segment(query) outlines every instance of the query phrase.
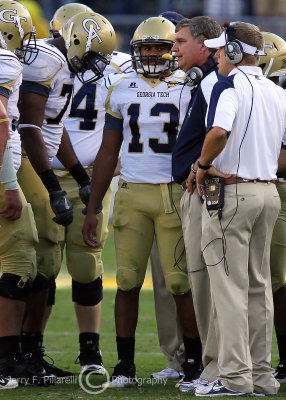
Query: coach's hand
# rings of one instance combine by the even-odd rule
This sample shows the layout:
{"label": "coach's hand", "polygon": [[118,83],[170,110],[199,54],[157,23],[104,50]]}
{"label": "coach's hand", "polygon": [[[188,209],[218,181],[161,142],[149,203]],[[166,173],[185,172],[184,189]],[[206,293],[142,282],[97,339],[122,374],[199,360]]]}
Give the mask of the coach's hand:
{"label": "coach's hand", "polygon": [[55,213],[55,218],[54,216],[53,221],[60,225],[66,226],[72,223],[73,219],[73,208],[72,203],[64,196],[66,196],[66,192],[62,190],[58,190],[60,191],[54,191],[50,192],[50,201],[51,207],[54,213]]}
{"label": "coach's hand", "polygon": [[98,224],[97,215],[95,214],[88,214],[85,219],[84,224],[82,230],[83,239],[85,243],[91,247],[99,247],[100,244],[97,240],[96,233],[96,229]]}

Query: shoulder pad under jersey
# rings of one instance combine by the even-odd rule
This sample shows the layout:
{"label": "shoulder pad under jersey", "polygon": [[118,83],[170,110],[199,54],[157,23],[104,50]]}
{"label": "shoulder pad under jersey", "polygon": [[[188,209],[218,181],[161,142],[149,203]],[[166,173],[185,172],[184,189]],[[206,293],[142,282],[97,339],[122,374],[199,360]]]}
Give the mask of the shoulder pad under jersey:
{"label": "shoulder pad under jersey", "polygon": [[105,77],[105,83],[106,88],[108,88],[112,85],[116,85],[120,81],[123,79],[133,79],[138,77],[137,73],[134,71],[127,73],[112,73]]}
{"label": "shoulder pad under jersey", "polygon": [[36,82],[45,82],[51,80],[64,65],[66,63],[66,59],[64,55],[54,46],[50,44],[44,40],[37,40],[37,47],[39,51],[37,58],[33,62],[32,64],[23,66],[23,80],[31,81]]}
{"label": "shoulder pad under jersey", "polygon": [[6,84],[6,83],[15,81],[19,76],[22,72],[22,66],[20,62],[16,56],[11,52],[7,50],[1,49],[0,50],[0,85]]}
{"label": "shoulder pad under jersey", "polygon": [[105,75],[106,75],[113,72],[121,73],[122,72],[128,72],[133,69],[132,68],[132,64],[131,57],[129,54],[121,52],[114,51],[112,54],[112,58],[110,64],[106,67],[106,71]]}

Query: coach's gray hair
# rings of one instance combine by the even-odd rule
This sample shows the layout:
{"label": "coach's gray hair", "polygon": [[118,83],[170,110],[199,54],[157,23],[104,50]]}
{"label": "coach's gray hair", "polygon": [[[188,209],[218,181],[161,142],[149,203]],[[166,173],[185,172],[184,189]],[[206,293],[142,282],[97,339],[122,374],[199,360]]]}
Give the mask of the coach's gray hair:
{"label": "coach's gray hair", "polygon": [[197,16],[190,19],[186,18],[182,20],[177,24],[176,29],[176,33],[184,27],[188,27],[192,36],[200,41],[206,39],[210,39],[215,38],[220,36],[222,32],[222,28],[217,21],[212,18],[208,16]]}

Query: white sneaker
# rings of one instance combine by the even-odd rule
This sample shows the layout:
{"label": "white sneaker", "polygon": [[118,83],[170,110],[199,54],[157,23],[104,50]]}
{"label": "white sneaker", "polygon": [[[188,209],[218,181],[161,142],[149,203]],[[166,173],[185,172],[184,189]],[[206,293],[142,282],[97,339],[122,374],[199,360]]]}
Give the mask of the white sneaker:
{"label": "white sneaker", "polygon": [[210,383],[210,382],[201,378],[199,378],[188,382],[183,379],[175,386],[182,392],[194,392],[197,388],[201,388],[203,389],[209,385]]}
{"label": "white sneaker", "polygon": [[151,374],[151,378],[159,380],[162,379],[178,379],[182,378],[183,374],[183,373],[176,370],[168,367],[158,372],[153,373]]}
{"label": "white sneaker", "polygon": [[86,374],[92,371],[94,375],[105,375],[105,367],[104,369],[103,365],[95,364],[90,364],[88,365],[82,365],[81,368],[81,372],[82,374]]}
{"label": "white sneaker", "polygon": [[136,369],[134,364],[127,364],[119,360],[117,364],[114,368],[114,371],[110,379],[110,381],[105,384],[103,384],[103,387],[116,388],[122,388],[133,387],[138,385],[138,381],[136,375]]}
{"label": "white sneaker", "polygon": [[0,376],[0,390],[3,389],[12,389],[18,387],[18,383],[16,379],[10,378],[5,378],[2,376]]}

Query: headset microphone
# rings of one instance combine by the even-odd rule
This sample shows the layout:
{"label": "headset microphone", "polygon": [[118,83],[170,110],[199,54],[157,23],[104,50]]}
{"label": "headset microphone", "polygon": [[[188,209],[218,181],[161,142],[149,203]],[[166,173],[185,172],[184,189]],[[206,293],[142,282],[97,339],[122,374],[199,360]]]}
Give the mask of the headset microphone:
{"label": "headset microphone", "polygon": [[208,71],[217,65],[217,62],[213,56],[213,54],[211,54],[207,61],[202,65],[200,66],[194,66],[187,71],[184,80],[184,84],[188,86],[192,87],[199,84],[204,77]]}
{"label": "headset microphone", "polygon": [[175,58],[169,53],[166,53],[161,56],[163,59],[172,60]]}
{"label": "headset microphone", "polygon": [[158,77],[159,80],[164,82],[168,82],[166,81],[165,80],[165,75],[164,74],[160,74]]}

